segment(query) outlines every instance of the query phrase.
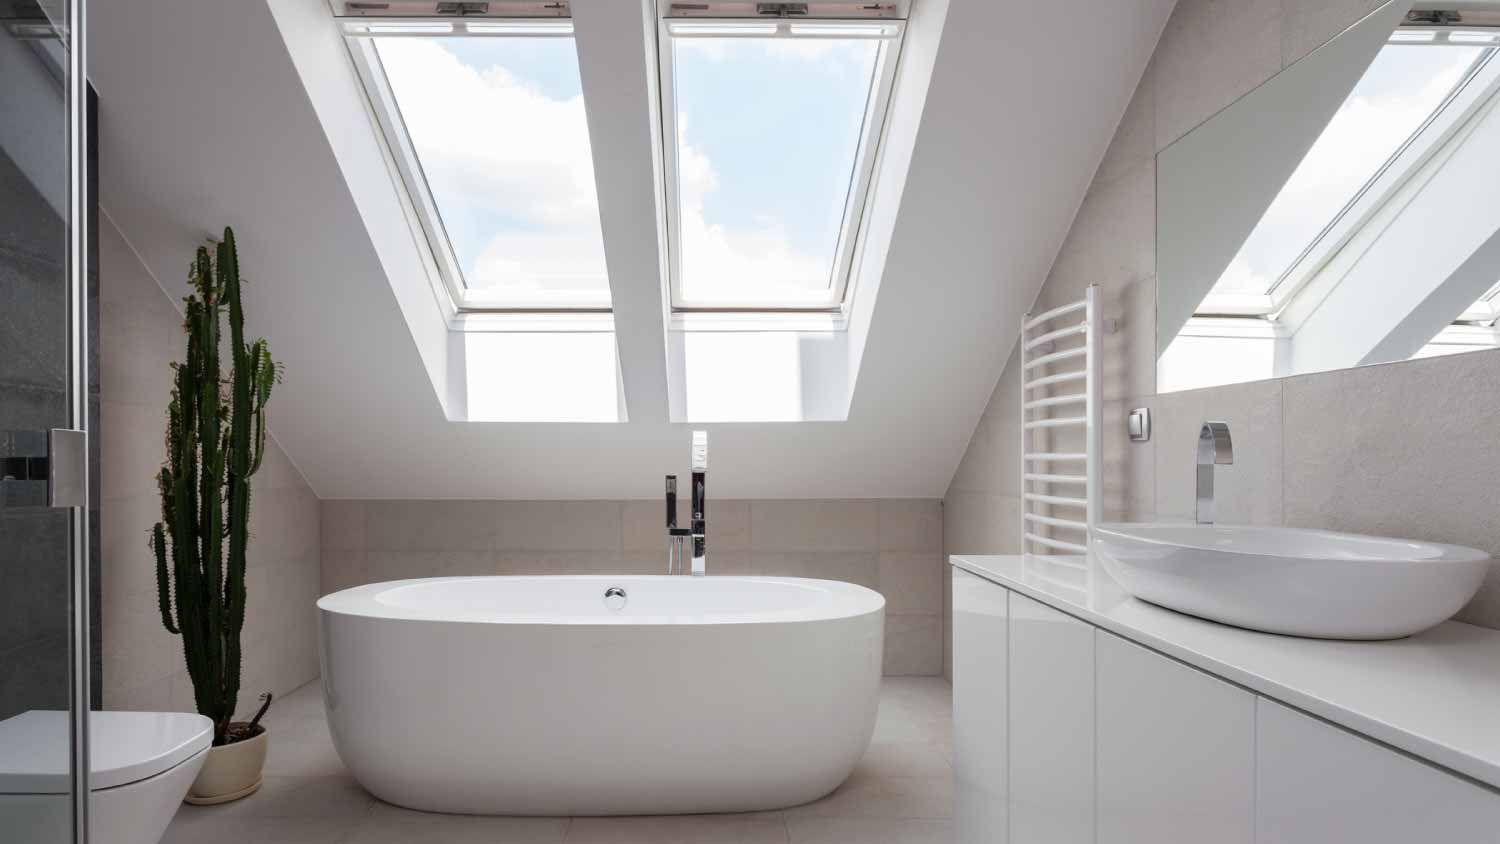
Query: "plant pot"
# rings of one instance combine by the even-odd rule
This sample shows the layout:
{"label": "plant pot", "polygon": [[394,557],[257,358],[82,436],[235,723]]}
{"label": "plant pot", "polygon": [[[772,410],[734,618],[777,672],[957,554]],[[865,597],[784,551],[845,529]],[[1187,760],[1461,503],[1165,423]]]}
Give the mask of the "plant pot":
{"label": "plant pot", "polygon": [[189,790],[186,801],[195,805],[209,805],[230,802],[252,794],[260,787],[268,743],[268,731],[261,726],[258,733],[250,738],[210,748],[203,767]]}

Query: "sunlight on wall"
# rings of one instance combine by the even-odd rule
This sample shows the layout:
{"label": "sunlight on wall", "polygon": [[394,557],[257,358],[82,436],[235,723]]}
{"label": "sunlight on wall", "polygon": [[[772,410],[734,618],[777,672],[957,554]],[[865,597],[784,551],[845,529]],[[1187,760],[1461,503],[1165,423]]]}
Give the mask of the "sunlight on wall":
{"label": "sunlight on wall", "polygon": [[802,396],[802,364],[799,337],[796,332],[691,332],[684,337],[685,378],[688,418],[695,422],[759,422],[800,421],[804,419]]}
{"label": "sunlight on wall", "polygon": [[463,336],[469,421],[614,423],[624,421],[622,417],[614,332],[471,332]]}

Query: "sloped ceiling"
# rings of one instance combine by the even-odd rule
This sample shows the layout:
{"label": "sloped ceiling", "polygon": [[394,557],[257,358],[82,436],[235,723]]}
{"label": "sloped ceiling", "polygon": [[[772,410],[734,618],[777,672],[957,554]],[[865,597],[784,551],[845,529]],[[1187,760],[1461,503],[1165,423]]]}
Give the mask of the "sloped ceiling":
{"label": "sloped ceiling", "polygon": [[[263,1],[137,0],[91,6],[90,73],[100,94],[101,198],[107,212],[170,295],[181,295],[189,255],[203,237],[228,224],[239,236],[252,329],[264,334],[288,371],[269,411],[274,434],[320,496],[328,498],[601,498],[656,496],[664,473],[686,473],[690,426],[661,422],[591,425],[450,422],[445,418],[372,242],[268,6]],[[847,421],[710,425],[711,494],[726,497],[939,497],[947,486],[1015,338],[1018,318],[1035,296],[1172,7],[1172,0],[1068,1],[1047,4],[1045,20],[1035,19],[1037,5],[1019,0],[918,0],[948,8]],[[367,124],[325,130],[369,133]]]}

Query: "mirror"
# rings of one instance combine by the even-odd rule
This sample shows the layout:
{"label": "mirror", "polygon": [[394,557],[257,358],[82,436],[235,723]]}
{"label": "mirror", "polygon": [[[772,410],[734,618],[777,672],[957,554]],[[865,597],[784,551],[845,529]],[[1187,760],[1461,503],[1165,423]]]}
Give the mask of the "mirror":
{"label": "mirror", "polygon": [[1158,153],[1157,389],[1159,393],[1500,347],[1500,36],[1500,3],[1489,9],[1464,2],[1462,11],[1436,11],[1406,0],[1392,0]]}

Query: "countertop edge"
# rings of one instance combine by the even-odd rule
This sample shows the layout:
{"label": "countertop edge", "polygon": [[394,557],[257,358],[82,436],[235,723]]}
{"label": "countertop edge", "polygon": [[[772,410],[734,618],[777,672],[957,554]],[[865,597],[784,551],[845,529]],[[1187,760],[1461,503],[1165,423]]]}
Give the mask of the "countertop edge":
{"label": "countertop edge", "polygon": [[[1036,601],[1058,611],[1199,670],[1399,751],[1427,764],[1467,779],[1493,792],[1500,792],[1500,766],[1470,753],[1386,722],[1367,717],[1342,706],[1197,651],[1166,638],[1134,627],[1053,594],[1038,589],[1005,573],[988,568],[973,559],[974,555],[948,555],[949,565]],[[1151,608],[1158,612],[1171,613],[1167,609]],[[1463,624],[1449,620],[1444,625]]]}

